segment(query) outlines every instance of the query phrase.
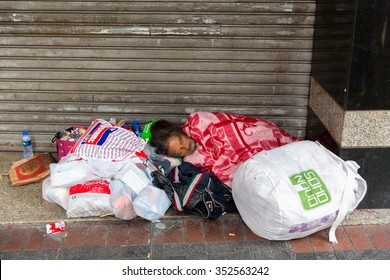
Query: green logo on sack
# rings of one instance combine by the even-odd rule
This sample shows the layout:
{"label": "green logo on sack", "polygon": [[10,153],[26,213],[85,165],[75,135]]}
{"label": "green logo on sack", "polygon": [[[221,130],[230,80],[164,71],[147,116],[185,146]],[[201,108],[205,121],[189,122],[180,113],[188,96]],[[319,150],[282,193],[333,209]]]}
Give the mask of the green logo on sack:
{"label": "green logo on sack", "polygon": [[319,206],[329,203],[331,199],[330,195],[325,185],[321,179],[318,175],[314,170],[307,170],[289,177],[290,180],[295,187],[301,199],[304,210],[310,210]]}

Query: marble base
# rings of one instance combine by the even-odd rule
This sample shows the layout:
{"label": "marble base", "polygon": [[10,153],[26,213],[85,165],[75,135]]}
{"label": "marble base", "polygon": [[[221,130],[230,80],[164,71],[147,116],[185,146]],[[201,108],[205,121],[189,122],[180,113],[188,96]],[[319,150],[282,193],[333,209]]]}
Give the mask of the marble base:
{"label": "marble base", "polygon": [[[316,119],[317,128],[315,131],[319,133],[309,133],[307,138],[311,140],[318,141],[327,148],[345,160],[353,160],[360,166],[359,173],[367,182],[367,194],[357,208],[378,209],[390,208],[390,147],[366,147],[366,148],[351,146],[353,147],[344,147],[339,144],[324,126],[318,128],[318,123],[322,123],[313,112],[311,115],[311,119]],[[352,143],[358,141],[361,137],[359,130],[359,124],[364,125],[365,121],[357,117],[354,123],[356,124],[355,133],[349,132],[350,142]],[[367,139],[362,139],[362,143],[368,144],[373,141],[377,141],[381,140],[384,142],[389,141],[383,138],[377,139],[372,139],[376,137],[373,135]],[[388,133],[388,130],[383,132],[381,133]],[[363,130],[369,129],[366,126]]]}
{"label": "marble base", "polygon": [[341,148],[339,156],[345,160],[353,160],[360,166],[359,173],[367,182],[367,193],[365,197],[358,207],[359,208],[390,208],[390,148]]}
{"label": "marble base", "polygon": [[309,104],[312,109],[340,147],[355,148],[381,148],[390,147],[390,110],[378,110],[372,111],[356,110],[352,111],[344,110],[318,82],[313,78],[311,78],[310,93],[310,97]]}

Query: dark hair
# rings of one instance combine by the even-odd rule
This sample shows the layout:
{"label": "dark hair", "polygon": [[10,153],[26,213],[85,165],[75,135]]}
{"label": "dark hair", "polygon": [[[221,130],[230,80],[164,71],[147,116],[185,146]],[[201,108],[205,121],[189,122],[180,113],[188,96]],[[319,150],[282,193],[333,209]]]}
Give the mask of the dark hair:
{"label": "dark hair", "polygon": [[168,155],[168,141],[169,137],[174,136],[180,136],[185,135],[180,126],[169,121],[165,120],[159,120],[155,122],[154,122],[151,127],[151,143],[150,141],[151,146],[155,147],[156,149],[156,153],[166,155]]}

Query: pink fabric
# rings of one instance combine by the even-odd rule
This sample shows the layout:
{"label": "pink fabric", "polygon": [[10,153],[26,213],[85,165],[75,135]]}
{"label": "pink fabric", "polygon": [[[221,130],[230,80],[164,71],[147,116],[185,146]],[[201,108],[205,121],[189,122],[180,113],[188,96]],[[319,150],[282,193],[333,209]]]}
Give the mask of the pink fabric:
{"label": "pink fabric", "polygon": [[222,182],[231,187],[233,177],[239,165],[254,155],[264,150],[269,150],[292,142],[299,141],[298,137],[292,136],[269,121],[244,116],[225,113],[197,112],[191,114],[183,127],[183,131],[197,142],[197,148],[193,154],[184,158],[184,161],[189,162],[202,169],[203,172],[213,172]]}

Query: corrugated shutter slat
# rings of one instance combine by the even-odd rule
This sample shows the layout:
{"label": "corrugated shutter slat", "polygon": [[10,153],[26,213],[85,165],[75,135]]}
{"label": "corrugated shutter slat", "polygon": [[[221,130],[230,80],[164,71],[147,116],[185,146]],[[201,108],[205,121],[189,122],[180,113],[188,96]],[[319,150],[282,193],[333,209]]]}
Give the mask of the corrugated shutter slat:
{"label": "corrugated shutter slat", "polygon": [[[0,150],[20,150],[20,138],[22,129],[29,129],[36,151],[55,151],[51,140],[56,131],[75,125],[87,125],[96,118],[138,119],[142,125],[152,119],[164,118],[182,123],[190,113],[198,110],[225,111],[264,118],[273,121],[291,133],[303,137],[305,135],[316,6],[316,0],[286,1],[257,0],[253,1],[214,0],[142,1],[0,1],[0,143]],[[338,41],[323,39],[323,52],[317,53],[317,59],[327,56],[327,50],[337,49],[341,60],[349,46],[342,28],[336,35]],[[329,22],[347,26],[352,19],[352,12],[349,7],[329,0],[329,5],[337,5],[341,13],[329,16],[317,32],[326,29]],[[322,64],[323,69],[334,70],[334,65]]]}

